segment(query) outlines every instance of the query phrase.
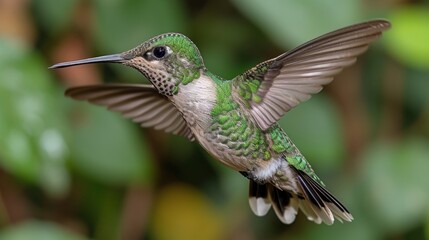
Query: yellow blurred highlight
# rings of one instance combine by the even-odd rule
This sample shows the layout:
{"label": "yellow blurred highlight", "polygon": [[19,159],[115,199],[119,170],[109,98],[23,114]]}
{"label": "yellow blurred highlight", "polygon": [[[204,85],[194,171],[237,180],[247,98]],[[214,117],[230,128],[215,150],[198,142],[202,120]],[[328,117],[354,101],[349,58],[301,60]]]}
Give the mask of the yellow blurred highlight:
{"label": "yellow blurred highlight", "polygon": [[223,239],[224,234],[222,229],[221,217],[217,214],[216,210],[212,205],[208,199],[195,189],[185,184],[174,184],[162,189],[156,202],[154,212],[153,231],[154,239],[167,240],[173,239],[178,240],[200,239],[211,240]]}
{"label": "yellow blurred highlight", "polygon": [[392,24],[392,29],[385,34],[386,44],[392,54],[402,62],[413,67],[429,69],[429,10],[417,6],[415,7],[409,7],[399,8],[392,12],[388,17]]}

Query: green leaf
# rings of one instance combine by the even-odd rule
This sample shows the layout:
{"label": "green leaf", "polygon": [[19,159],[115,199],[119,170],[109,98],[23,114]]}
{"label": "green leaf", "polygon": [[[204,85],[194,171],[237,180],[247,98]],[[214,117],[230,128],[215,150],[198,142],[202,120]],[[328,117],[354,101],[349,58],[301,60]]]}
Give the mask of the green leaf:
{"label": "green leaf", "polygon": [[73,139],[72,152],[74,153],[73,162],[76,168],[88,176],[94,178],[99,181],[110,184],[126,184],[136,181],[148,181],[152,175],[152,168],[151,159],[147,145],[143,139],[138,136],[137,131],[137,126],[132,126],[130,121],[125,119],[117,113],[112,113],[105,109],[98,106],[91,106],[88,104],[79,103],[78,114],[80,119],[75,123],[75,127],[73,133]]}
{"label": "green leaf", "polygon": [[429,11],[422,7],[402,7],[392,12],[388,19],[392,22],[392,29],[388,32],[387,32],[385,37],[387,49],[400,61],[412,67],[429,69],[429,65],[429,19]]}
{"label": "green leaf", "polygon": [[311,163],[314,168],[327,170],[338,167],[344,157],[345,149],[344,142],[342,137],[340,117],[338,112],[329,100],[325,96],[318,95],[306,102],[301,104],[286,114],[279,122],[280,124],[303,154]]}
{"label": "green leaf", "polygon": [[355,0],[342,0],[344,1],[332,0],[319,1],[317,0],[297,1],[293,0],[270,0],[266,1],[252,0],[233,0],[233,3],[262,29],[268,34],[281,46],[287,49],[291,46],[297,46],[319,35],[344,26],[358,22],[361,17],[361,9],[360,2]]}
{"label": "green leaf", "polygon": [[368,212],[379,226],[377,227],[390,231],[398,232],[413,228],[424,219],[429,209],[429,193],[426,188],[429,184],[429,178],[426,177],[429,166],[428,155],[429,157],[429,147],[428,142],[418,139],[406,139],[402,141],[394,143],[380,143],[373,145],[364,156],[364,176],[367,192],[365,196],[368,202]]}
{"label": "green leaf", "polygon": [[23,240],[27,239],[36,240],[81,240],[88,239],[81,236],[75,234],[66,230],[60,226],[54,223],[47,222],[34,220],[30,220],[11,227],[6,228],[0,231],[0,239],[5,240]]}
{"label": "green leaf", "polygon": [[5,39],[0,39],[0,94],[1,98],[0,105],[0,165],[15,176],[40,185],[52,195],[62,195],[68,190],[69,178],[65,164],[69,154],[65,136],[67,131],[64,121],[60,96],[60,91],[55,86],[47,71],[47,67],[37,55],[30,52],[22,46]]}

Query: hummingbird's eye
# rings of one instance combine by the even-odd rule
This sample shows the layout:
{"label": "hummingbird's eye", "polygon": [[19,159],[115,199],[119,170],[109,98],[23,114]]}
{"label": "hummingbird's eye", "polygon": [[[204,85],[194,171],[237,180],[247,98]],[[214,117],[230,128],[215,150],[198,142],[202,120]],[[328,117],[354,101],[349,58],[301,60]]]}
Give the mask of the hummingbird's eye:
{"label": "hummingbird's eye", "polygon": [[167,52],[166,47],[162,46],[157,46],[159,47],[156,47],[152,50],[153,56],[159,59],[163,58],[166,54]]}

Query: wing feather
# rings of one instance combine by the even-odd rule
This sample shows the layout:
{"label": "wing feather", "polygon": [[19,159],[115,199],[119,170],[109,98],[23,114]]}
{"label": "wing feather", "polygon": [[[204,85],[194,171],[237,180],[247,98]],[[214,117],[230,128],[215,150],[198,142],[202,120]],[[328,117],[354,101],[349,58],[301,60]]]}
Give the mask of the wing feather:
{"label": "wing feather", "polygon": [[[350,66],[355,62],[357,57],[368,49],[368,45],[380,37],[383,31],[387,30],[390,26],[390,22],[383,20],[373,20],[343,28],[321,36],[275,58],[262,63],[235,78],[234,85],[236,89],[248,83],[254,85],[256,80],[260,83],[256,91],[249,88],[250,94],[258,96],[245,99],[248,103],[251,114],[260,127],[264,130],[268,128],[277,121],[288,111],[300,103],[309,99],[311,95],[320,92],[325,84],[330,83],[335,75],[342,71],[344,67]],[[238,93],[237,97],[243,100],[243,96],[249,96],[249,91],[241,96]],[[259,99],[257,102],[252,99]]]}
{"label": "wing feather", "polygon": [[129,118],[138,123],[143,127],[152,127],[158,130],[164,130],[165,132],[182,135],[193,141],[194,137],[185,120],[181,114],[168,98],[158,93],[156,89],[150,85],[128,84],[106,84],[104,85],[98,85],[84,86],[71,88],[66,90],[65,95],[77,100],[84,100],[99,105],[105,106],[110,110],[120,112],[124,117]]}

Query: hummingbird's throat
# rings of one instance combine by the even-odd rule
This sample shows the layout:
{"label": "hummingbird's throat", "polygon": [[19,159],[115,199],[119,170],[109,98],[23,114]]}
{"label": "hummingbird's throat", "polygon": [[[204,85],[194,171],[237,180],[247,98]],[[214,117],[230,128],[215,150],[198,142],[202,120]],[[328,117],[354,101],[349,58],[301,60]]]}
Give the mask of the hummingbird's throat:
{"label": "hummingbird's throat", "polygon": [[168,96],[171,96],[177,93],[178,89],[177,84],[178,81],[172,76],[168,73],[161,71],[156,71],[156,70],[148,73],[148,77],[152,83],[156,88],[159,92],[160,94]]}
{"label": "hummingbird's throat", "polygon": [[182,84],[184,85],[188,84],[194,80],[200,78],[202,70],[191,64],[187,61],[184,62],[183,59],[177,58],[173,56],[168,59],[156,61],[148,61],[141,57],[137,57],[128,62],[126,65],[130,66],[136,69],[140,72],[147,78],[148,78],[155,87],[161,95],[172,96],[177,94],[179,90],[179,86]]}

